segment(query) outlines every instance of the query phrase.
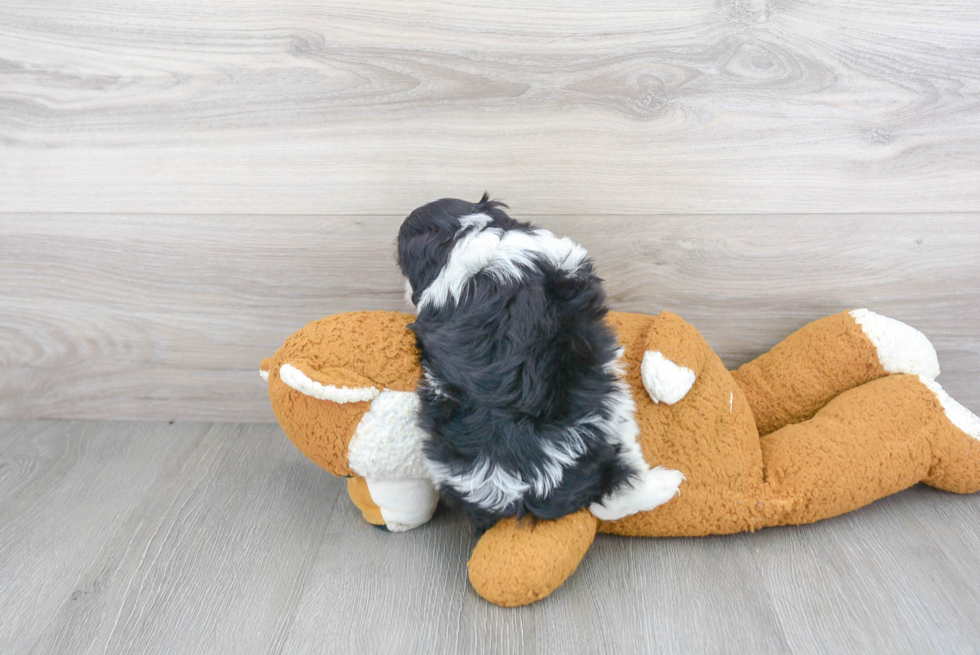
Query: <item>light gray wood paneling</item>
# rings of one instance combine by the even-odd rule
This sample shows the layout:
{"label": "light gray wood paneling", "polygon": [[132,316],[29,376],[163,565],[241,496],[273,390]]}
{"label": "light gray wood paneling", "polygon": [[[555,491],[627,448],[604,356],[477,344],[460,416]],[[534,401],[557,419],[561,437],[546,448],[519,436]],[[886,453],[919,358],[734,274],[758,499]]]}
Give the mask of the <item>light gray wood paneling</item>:
{"label": "light gray wood paneling", "polygon": [[600,535],[574,576],[549,598],[526,608],[502,609],[481,601],[467,584],[465,563],[476,539],[461,515],[441,506],[432,522],[408,533],[392,534],[365,524],[347,498],[342,483],[308,462],[273,425],[5,421],[0,429],[0,653],[163,653],[196,652],[329,653],[795,653],[980,653],[980,495],[958,496],[919,486],[842,517],[807,526],[766,529],[757,533],[694,539],[636,539]]}
{"label": "light gray wood paneling", "polygon": [[477,194],[485,188],[512,199],[534,214],[976,211],[980,205],[980,5],[970,0],[939,0],[929,3],[706,0],[664,4],[584,0],[541,8],[515,2],[268,1],[172,0],[139,3],[8,0],[0,8],[0,211],[368,214],[398,213],[439,196]]}
{"label": "light gray wood paneling", "polygon": [[[354,310],[402,309],[402,283],[393,260],[393,243],[400,217],[341,218],[276,216],[7,215],[0,226],[0,416],[41,417],[197,419],[265,421],[273,419],[256,366],[304,323],[331,313]],[[980,215],[925,215],[561,217],[537,222],[583,243],[595,257],[614,309],[655,313],[663,309],[674,310],[698,327],[730,367],[750,359],[811,319],[862,305],[920,328],[937,346],[944,372],[940,380],[955,399],[980,412],[980,234]]]}

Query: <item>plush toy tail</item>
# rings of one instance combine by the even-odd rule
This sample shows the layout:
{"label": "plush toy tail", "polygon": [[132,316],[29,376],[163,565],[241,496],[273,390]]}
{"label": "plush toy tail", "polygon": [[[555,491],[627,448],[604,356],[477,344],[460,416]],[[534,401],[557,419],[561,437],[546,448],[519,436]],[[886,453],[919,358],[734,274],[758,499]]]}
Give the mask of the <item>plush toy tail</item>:
{"label": "plush toy tail", "polygon": [[733,372],[733,376],[745,393],[753,412],[760,435],[766,435],[785,426],[809,419],[830,401],[845,391],[889,374],[912,374],[934,379],[939,375],[938,359],[932,345],[922,333],[899,321],[863,309],[840,313],[812,322],[792,334],[768,352]]}

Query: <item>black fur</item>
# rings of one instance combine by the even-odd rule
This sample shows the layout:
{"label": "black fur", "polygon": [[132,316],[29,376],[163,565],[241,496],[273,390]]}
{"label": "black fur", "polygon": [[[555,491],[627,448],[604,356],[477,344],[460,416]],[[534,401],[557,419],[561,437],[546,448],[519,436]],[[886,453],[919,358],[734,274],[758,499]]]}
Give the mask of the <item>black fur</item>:
{"label": "black fur", "polygon": [[[527,480],[535,479],[545,458],[543,446],[568,440],[567,429],[588,415],[608,415],[603,403],[614,391],[616,376],[605,367],[616,358],[617,342],[603,319],[607,312],[601,281],[595,274],[590,260],[572,276],[539,259],[535,268],[525,269],[523,282],[500,282],[486,272],[477,274],[467,285],[459,302],[421,309],[416,322],[409,326],[415,332],[424,369],[438,385],[421,384],[421,427],[427,432],[426,455],[429,460],[449,465],[454,472],[463,472],[484,458]],[[537,497],[532,490],[503,509],[490,510],[466,501],[450,488],[443,488],[444,495],[459,502],[479,530],[487,529],[504,516],[529,514],[546,520],[561,517],[599,500],[638,473],[617,458],[621,447],[594,427],[583,428],[586,450],[576,464],[564,469],[561,483],[546,497]],[[502,210],[507,206],[484,197],[477,203],[445,198],[414,210],[401,226],[398,239],[398,265],[413,287],[413,301],[418,305],[422,292],[435,280],[457,241],[461,216],[482,212],[492,217],[491,228],[530,231],[535,227],[512,219]]]}

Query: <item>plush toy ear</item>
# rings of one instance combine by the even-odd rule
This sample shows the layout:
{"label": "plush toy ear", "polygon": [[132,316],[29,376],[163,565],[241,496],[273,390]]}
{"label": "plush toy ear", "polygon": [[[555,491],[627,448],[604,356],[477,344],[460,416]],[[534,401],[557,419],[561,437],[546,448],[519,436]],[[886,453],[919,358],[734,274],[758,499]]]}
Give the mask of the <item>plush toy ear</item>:
{"label": "plush toy ear", "polygon": [[710,349],[695,328],[671,312],[663,311],[652,323],[646,338],[645,351],[641,365],[642,382],[652,400],[656,403],[675,404],[685,397],[702,371]]}
{"label": "plush toy ear", "polygon": [[283,364],[279,369],[279,378],[288,386],[308,396],[338,403],[368,402],[379,396],[380,390],[374,382],[348,369],[340,368],[330,368],[318,369],[301,360],[292,360]]}
{"label": "plush toy ear", "polygon": [[273,366],[274,362],[273,358],[266,358],[261,361],[259,368],[259,376],[264,380],[268,382],[269,374]]}

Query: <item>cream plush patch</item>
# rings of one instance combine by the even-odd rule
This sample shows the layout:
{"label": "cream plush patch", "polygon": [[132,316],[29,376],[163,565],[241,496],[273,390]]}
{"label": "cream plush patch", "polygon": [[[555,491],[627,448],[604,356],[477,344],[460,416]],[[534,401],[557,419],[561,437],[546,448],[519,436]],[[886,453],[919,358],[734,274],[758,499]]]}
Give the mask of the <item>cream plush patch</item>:
{"label": "cream plush patch", "polygon": [[972,438],[980,440],[980,419],[964,406],[949,396],[939,384],[923,375],[919,375],[920,380],[939,400],[948,419],[959,429]]}
{"label": "cream plush patch", "polygon": [[391,532],[400,532],[409,530],[428,522],[434,514],[439,498],[439,493],[429,479],[383,480],[368,478],[366,481],[371,498],[380,510],[386,526]]}
{"label": "cream plush patch", "polygon": [[419,399],[416,393],[394,391],[385,389],[373,400],[369,410],[360,421],[349,444],[348,464],[357,475],[370,479],[398,479],[429,478],[429,473],[424,460],[423,449],[425,434],[418,426]]}
{"label": "cream plush patch", "polygon": [[646,351],[641,364],[641,376],[643,384],[651,398],[657,403],[662,402],[672,405],[684,398],[692,387],[696,379],[696,375],[691,369],[678,365],[664,357],[660,351]]}
{"label": "cream plush patch", "polygon": [[940,375],[940,368],[936,352],[931,343],[921,332],[902,322],[864,309],[859,309],[849,312],[852,317],[876,348],[881,366],[887,373],[921,375],[933,380]]}
{"label": "cream plush patch", "polygon": [[379,395],[379,391],[374,387],[365,387],[349,388],[345,386],[339,387],[332,385],[325,385],[311,379],[296,368],[289,364],[283,364],[279,370],[280,379],[288,386],[308,396],[323,400],[339,403],[364,402],[372,400]]}

